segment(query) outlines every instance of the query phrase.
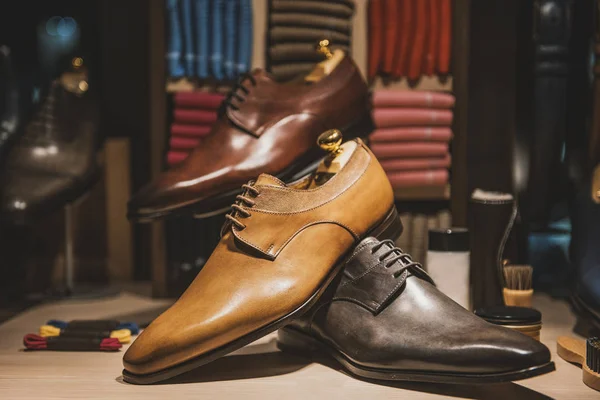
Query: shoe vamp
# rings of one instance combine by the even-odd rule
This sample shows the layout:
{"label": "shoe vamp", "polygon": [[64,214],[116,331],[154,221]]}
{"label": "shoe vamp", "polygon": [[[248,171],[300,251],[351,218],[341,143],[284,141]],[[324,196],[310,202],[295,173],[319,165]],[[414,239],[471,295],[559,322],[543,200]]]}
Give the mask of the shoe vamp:
{"label": "shoe vamp", "polygon": [[233,236],[230,232],[226,233],[202,270],[191,285],[176,303],[152,323],[134,343],[126,360],[127,365],[136,365],[136,373],[146,373],[172,366],[209,352],[264,327],[298,309],[315,294],[339,260],[352,246],[354,239],[347,231],[334,224],[322,224],[306,229],[295,237],[273,261],[251,255]]}
{"label": "shoe vamp", "polygon": [[415,277],[409,277],[403,292],[379,314],[375,315],[357,304],[345,301],[336,301],[331,304],[323,321],[318,322],[318,329],[327,342],[358,364],[375,368],[385,368],[414,371],[457,373],[478,373],[510,371],[519,366],[514,364],[520,349],[538,348],[540,344],[522,334],[487,323],[445,296],[430,284]]}

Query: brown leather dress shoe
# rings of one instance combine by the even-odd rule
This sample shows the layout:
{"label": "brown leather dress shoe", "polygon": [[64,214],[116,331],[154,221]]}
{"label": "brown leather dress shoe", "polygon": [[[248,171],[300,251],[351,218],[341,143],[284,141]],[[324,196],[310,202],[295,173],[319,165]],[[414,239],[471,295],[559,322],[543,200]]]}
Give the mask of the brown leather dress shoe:
{"label": "brown leather dress shoe", "polygon": [[329,288],[312,310],[279,331],[279,348],[304,355],[314,354],[318,356],[332,355],[349,373],[371,379],[449,383],[486,383],[510,381],[528,378],[553,371],[555,367],[548,348],[541,343],[521,333],[489,323],[465,309],[437,290],[431,279],[410,256],[394,246],[390,240],[379,241],[368,237],[355,248],[338,280]]}
{"label": "brown leather dress shoe", "polygon": [[173,306],[151,323],[130,347],[124,357],[124,380],[131,383],[148,384],[170,378],[221,357],[281,327],[310,308],[340,270],[347,253],[365,236],[398,237],[403,229],[394,207],[393,191],[379,163],[360,139],[343,144],[344,153],[349,155],[346,163],[328,181],[316,187],[307,180],[288,186],[272,176],[261,174],[255,183],[244,185],[245,191],[238,199],[222,230],[222,238],[204,267],[186,291]]}
{"label": "brown leather dress shoe", "polygon": [[241,185],[262,173],[272,174],[284,182],[290,182],[306,175],[316,166],[323,154],[315,145],[316,137],[325,130],[333,128],[341,129],[347,139],[368,135],[373,129],[368,102],[368,88],[357,67],[346,55],[330,74],[316,82],[310,83],[303,81],[284,84],[275,82],[265,71],[258,70],[249,75],[237,85],[223,104],[221,114],[210,133],[182,164],[161,174],[157,179],[138,192],[129,202],[129,218],[142,222],[174,213],[190,213],[199,217],[217,214],[226,211],[239,193]]}

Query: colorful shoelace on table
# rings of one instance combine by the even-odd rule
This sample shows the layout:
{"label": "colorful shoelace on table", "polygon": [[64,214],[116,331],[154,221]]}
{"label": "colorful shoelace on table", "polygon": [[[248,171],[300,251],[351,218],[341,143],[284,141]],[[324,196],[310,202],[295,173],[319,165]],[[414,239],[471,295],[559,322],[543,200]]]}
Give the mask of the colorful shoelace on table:
{"label": "colorful shoelace on table", "polygon": [[60,320],[50,320],[39,328],[39,334],[28,334],[24,336],[23,343],[27,350],[51,350],[74,351],[118,351],[122,346],[132,340],[132,336],[139,333],[139,326],[132,322],[121,322],[113,320],[75,320],[68,322]]}

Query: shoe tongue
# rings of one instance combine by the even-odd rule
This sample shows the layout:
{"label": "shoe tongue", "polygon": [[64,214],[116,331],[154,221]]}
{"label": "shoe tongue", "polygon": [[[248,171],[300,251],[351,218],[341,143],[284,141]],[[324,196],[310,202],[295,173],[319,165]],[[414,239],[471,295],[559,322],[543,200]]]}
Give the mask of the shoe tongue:
{"label": "shoe tongue", "polygon": [[271,175],[265,174],[261,174],[257,179],[254,185],[256,186],[265,185],[281,187],[285,187],[286,185],[281,181],[275,177]]}

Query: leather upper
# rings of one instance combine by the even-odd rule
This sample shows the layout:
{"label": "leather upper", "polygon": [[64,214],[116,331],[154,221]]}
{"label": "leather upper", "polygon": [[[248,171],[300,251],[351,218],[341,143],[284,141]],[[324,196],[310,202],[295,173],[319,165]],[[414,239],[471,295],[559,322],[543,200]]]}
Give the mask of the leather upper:
{"label": "leather upper", "polygon": [[523,369],[550,362],[550,353],[544,345],[518,332],[490,324],[466,310],[436,289],[429,277],[418,269],[402,267],[413,261],[407,258],[387,266],[390,256],[380,262],[380,257],[393,248],[390,244],[377,247],[379,242],[373,238],[367,238],[358,245],[346,265],[339,283],[331,287],[331,292],[323,296],[310,315],[293,322],[289,326],[314,336],[343,354],[352,361],[364,367],[399,370],[456,373],[498,373]]}
{"label": "leather upper", "polygon": [[221,240],[205,265],[188,289],[172,307],[156,319],[135,341],[124,356],[124,367],[134,374],[147,374],[173,366],[202,355],[242,337],[287,315],[301,306],[318,290],[334,267],[359,239],[384,218],[393,205],[393,192],[381,167],[365,145],[358,139],[345,145],[349,149],[355,148],[347,164],[325,184],[314,189],[304,190],[287,186],[272,176],[262,174],[252,187],[256,189],[257,195],[246,193],[255,202],[255,206],[243,206],[249,215],[244,217],[238,213],[231,214],[246,227],[228,223],[224,226]]}
{"label": "leather upper", "polygon": [[311,84],[300,82],[283,84],[275,82],[268,74],[260,70],[254,71],[250,78],[243,80],[230,97],[231,106],[224,106],[224,110],[210,133],[182,164],[161,174],[157,179],[145,187],[130,200],[130,212],[137,213],[166,211],[210,198],[238,188],[244,183],[262,173],[277,174],[300,163],[309,151],[314,151],[316,138],[325,130],[333,128],[345,128],[363,116],[368,115],[368,89],[355,64],[349,57],[345,57],[333,72],[318,82]]}

